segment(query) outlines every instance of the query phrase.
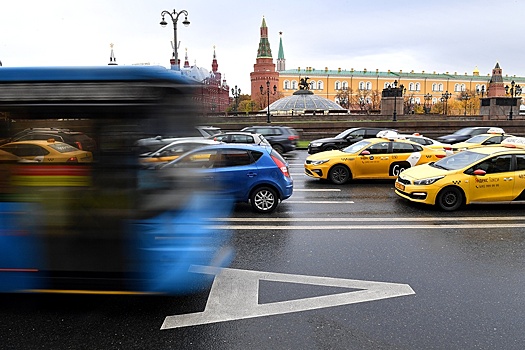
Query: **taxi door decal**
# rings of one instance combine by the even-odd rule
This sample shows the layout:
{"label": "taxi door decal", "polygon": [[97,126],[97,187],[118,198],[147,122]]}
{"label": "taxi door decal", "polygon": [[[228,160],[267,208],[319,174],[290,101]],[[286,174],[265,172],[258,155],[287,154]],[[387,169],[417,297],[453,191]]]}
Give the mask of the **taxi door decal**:
{"label": "taxi door decal", "polygon": [[411,164],[407,161],[397,161],[390,164],[388,176],[392,177],[392,176],[396,177],[402,172],[407,169],[411,167]]}
{"label": "taxi door decal", "polygon": [[418,163],[421,158],[421,153],[419,152],[413,152],[407,159],[407,160],[410,164],[411,168],[412,167]]}

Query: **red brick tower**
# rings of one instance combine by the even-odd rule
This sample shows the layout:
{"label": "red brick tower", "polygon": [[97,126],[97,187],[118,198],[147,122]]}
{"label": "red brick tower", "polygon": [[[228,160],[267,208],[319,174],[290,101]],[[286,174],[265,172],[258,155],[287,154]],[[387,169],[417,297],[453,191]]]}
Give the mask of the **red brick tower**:
{"label": "red brick tower", "polygon": [[[275,69],[275,63],[274,65],[268,38],[268,28],[267,28],[264,16],[263,17],[262,24],[260,28],[260,39],[256,62],[254,65],[254,71],[250,73],[251,83],[251,94],[252,100],[260,102],[260,107],[265,108],[268,104],[266,92],[267,81],[270,81],[270,104],[278,99],[278,94],[273,94],[273,86],[275,85],[279,91],[279,74]],[[261,96],[260,87],[263,86],[264,94]]]}
{"label": "red brick tower", "polygon": [[500,67],[499,62],[497,62],[495,67],[492,71],[492,75],[491,79],[489,83],[487,95],[488,98],[493,97],[507,96],[506,95],[502,74],[502,70]]}

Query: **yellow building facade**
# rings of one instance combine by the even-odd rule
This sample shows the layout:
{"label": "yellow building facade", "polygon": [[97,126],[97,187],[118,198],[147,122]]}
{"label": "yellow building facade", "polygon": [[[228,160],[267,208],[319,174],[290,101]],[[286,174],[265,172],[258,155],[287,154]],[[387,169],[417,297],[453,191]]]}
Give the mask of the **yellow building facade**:
{"label": "yellow building facade", "polygon": [[[424,113],[426,106],[429,113],[442,113],[446,109],[446,114],[476,114],[479,110],[479,98],[486,97],[492,74],[480,75],[477,67],[471,74],[426,72],[415,72],[367,70],[358,71],[353,69],[348,70],[342,69],[332,70],[325,68],[320,70],[309,67],[279,71],[279,83],[278,90],[281,97],[291,96],[299,87],[300,78],[308,78],[309,88],[315,94],[337,102],[352,111],[363,111],[380,113],[382,91],[390,87],[403,85],[403,102],[406,113]],[[513,81],[517,84],[525,85],[525,77],[509,76],[503,75],[504,83],[509,84]]]}

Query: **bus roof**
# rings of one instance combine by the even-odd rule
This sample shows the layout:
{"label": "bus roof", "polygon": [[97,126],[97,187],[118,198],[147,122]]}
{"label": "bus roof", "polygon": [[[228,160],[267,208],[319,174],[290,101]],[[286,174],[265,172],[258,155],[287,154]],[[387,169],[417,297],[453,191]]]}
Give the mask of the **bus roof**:
{"label": "bus roof", "polygon": [[160,66],[48,66],[46,67],[0,67],[0,83],[49,82],[71,82],[134,81],[168,81],[180,84],[191,84],[192,82],[187,78],[173,71]]}

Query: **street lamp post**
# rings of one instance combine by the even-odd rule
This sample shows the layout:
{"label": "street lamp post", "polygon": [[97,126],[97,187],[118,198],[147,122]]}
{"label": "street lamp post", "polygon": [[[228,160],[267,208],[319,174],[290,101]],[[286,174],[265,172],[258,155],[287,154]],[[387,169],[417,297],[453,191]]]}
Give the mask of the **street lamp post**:
{"label": "street lamp post", "polygon": [[511,81],[511,86],[506,85],[505,88],[506,93],[510,95],[511,99],[511,106],[509,114],[509,120],[513,120],[513,110],[514,100],[517,96],[521,95],[522,89],[520,86],[515,84],[514,80]]}
{"label": "street lamp post", "polygon": [[[267,96],[268,105],[267,108],[267,123],[271,123],[271,121],[270,116],[271,118],[270,111],[270,83],[269,79],[266,83],[266,90],[265,92],[262,84],[260,87],[260,91],[261,95],[262,95],[266,94]],[[275,84],[273,87],[273,91],[272,95],[275,95],[277,91],[277,87]]]}
{"label": "street lamp post", "polygon": [[231,89],[232,94],[234,98],[235,103],[234,106],[234,114],[237,115],[238,115],[238,99],[241,92],[241,89],[236,86],[238,85],[235,85],[235,87]]}
{"label": "street lamp post", "polygon": [[465,107],[464,116],[466,116],[467,112],[467,108],[468,102],[470,98],[470,95],[467,93],[465,93],[463,97],[463,99],[465,102]]}
{"label": "street lamp post", "polygon": [[442,93],[441,102],[443,102],[445,106],[443,111],[444,113],[444,115],[448,115],[448,100],[451,96],[452,94],[448,92],[448,89],[443,95]]}
{"label": "street lamp post", "polygon": [[429,107],[431,99],[432,99],[432,95],[428,93],[424,95],[425,105],[425,114],[428,114],[430,111],[430,107]]}
{"label": "street lamp post", "polygon": [[171,17],[173,23],[174,33],[173,51],[173,55],[175,62],[175,70],[179,70],[178,56],[177,31],[177,25],[178,19],[181,14],[185,14],[185,18],[182,23],[187,27],[190,23],[187,18],[188,14],[187,10],[182,10],[178,12],[174,8],[173,13],[165,10],[161,12],[162,19],[160,23],[161,26],[164,27],[168,24],[165,20],[165,14]]}
{"label": "street lamp post", "polygon": [[476,92],[477,94],[481,94],[481,98],[483,98],[486,91],[485,90],[485,86],[481,86],[481,88],[476,88]]}

